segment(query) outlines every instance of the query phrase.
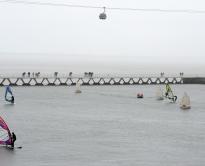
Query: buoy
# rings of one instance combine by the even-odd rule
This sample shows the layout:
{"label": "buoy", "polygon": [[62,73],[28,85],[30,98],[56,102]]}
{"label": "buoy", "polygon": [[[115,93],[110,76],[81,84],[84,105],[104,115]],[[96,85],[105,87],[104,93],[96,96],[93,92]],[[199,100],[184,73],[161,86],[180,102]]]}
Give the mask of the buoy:
{"label": "buoy", "polygon": [[103,13],[100,13],[99,18],[100,19],[104,20],[108,17],[107,16],[105,12],[105,7],[102,8],[104,9]]}

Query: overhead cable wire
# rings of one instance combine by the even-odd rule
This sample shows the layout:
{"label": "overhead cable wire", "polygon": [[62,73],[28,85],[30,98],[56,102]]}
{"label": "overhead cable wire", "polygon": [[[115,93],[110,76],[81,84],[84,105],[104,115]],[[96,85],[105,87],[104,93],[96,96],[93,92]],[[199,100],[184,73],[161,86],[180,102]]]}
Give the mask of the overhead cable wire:
{"label": "overhead cable wire", "polygon": [[33,1],[15,0],[2,0],[1,3],[9,3],[18,4],[35,5],[48,6],[65,7],[79,8],[102,9],[106,8],[106,10],[112,10],[129,11],[146,12],[156,12],[173,13],[182,13],[199,14],[205,14],[205,10],[201,10],[187,9],[167,9],[149,8],[129,8],[111,7],[98,6],[84,5],[78,5],[63,3],[55,3],[47,2]]}
{"label": "overhead cable wire", "polygon": [[74,5],[72,4],[58,3],[42,2],[36,1],[30,1],[14,0],[4,0],[0,1],[1,2],[14,3],[18,4],[17,3],[23,4],[34,5],[51,6],[54,6],[59,7],[57,6],[62,7],[66,7],[81,8],[95,8],[100,9],[104,7],[93,6],[85,5]]}

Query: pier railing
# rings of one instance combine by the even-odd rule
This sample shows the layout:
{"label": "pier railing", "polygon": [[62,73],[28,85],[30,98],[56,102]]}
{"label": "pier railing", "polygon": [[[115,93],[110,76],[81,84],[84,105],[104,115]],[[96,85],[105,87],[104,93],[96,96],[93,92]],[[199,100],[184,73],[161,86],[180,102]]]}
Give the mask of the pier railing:
{"label": "pier railing", "polygon": [[133,85],[141,85],[160,84],[167,84],[165,83],[174,84],[183,84],[183,78],[181,77],[88,77],[50,77],[30,78],[17,77],[13,77],[11,78],[0,78],[0,86],[4,86],[8,85],[15,86],[70,86],[74,85],[78,82],[82,85]]}

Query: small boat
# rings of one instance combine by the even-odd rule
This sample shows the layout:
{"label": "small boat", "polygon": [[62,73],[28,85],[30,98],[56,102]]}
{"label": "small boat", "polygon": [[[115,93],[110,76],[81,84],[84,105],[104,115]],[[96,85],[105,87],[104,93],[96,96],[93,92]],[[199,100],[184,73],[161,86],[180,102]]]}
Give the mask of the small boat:
{"label": "small boat", "polygon": [[183,97],[182,98],[180,102],[180,108],[183,109],[190,109],[191,107],[190,101],[190,97],[188,96],[186,92],[185,92]]}
{"label": "small boat", "polygon": [[82,93],[81,89],[80,91],[81,84],[77,82],[76,84],[76,88],[75,93]]}
{"label": "small boat", "polygon": [[161,88],[159,87],[158,86],[156,93],[156,99],[159,100],[164,100],[163,92]]}
{"label": "small boat", "polygon": [[144,98],[143,93],[138,93],[137,96],[137,98],[143,98],[143,96]]}

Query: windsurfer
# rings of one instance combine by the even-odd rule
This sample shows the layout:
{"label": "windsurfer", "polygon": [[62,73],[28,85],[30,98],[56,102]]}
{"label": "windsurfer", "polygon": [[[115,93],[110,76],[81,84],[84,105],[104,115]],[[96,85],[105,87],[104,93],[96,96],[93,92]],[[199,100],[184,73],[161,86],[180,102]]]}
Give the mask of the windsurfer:
{"label": "windsurfer", "polygon": [[174,103],[177,99],[177,96],[174,96],[174,95],[171,88],[167,82],[166,84],[166,88],[165,97],[173,101]]}
{"label": "windsurfer", "polygon": [[[5,96],[5,100],[11,103],[14,103],[14,98],[13,94],[11,90],[11,88],[12,87],[8,86],[6,88]],[[9,98],[9,96],[10,96],[10,97]]]}
{"label": "windsurfer", "polygon": [[11,141],[11,147],[14,148],[14,144],[16,140],[16,134],[15,136],[14,132],[12,132]]}
{"label": "windsurfer", "polygon": [[11,99],[11,103],[14,103],[14,96],[12,95]]}

